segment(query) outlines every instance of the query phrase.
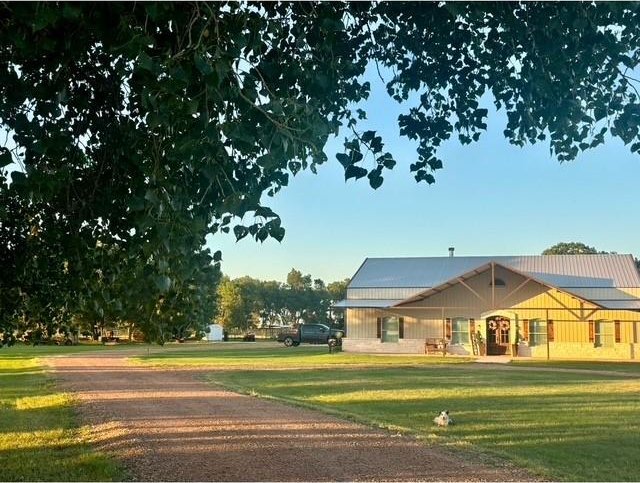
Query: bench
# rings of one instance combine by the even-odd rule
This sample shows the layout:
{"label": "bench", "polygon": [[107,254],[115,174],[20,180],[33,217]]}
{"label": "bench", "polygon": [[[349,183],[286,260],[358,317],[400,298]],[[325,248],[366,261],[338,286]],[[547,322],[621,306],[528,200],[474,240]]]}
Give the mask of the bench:
{"label": "bench", "polygon": [[425,341],[425,354],[434,354],[440,352],[442,356],[446,356],[447,352],[447,340],[440,338],[426,338]]}

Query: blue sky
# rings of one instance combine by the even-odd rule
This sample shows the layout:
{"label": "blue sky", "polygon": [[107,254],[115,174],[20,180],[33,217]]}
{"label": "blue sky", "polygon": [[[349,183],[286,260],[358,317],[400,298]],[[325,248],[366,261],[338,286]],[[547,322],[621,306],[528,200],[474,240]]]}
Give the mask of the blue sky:
{"label": "blue sky", "polygon": [[575,161],[562,164],[550,156],[548,142],[522,148],[510,145],[502,134],[505,124],[505,114],[494,111],[487,97],[485,105],[489,110],[488,129],[477,143],[465,146],[452,139],[440,150],[445,168],[437,171],[435,185],[417,184],[409,172],[409,163],[416,161],[415,144],[399,135],[397,116],[404,108],[387,96],[379,81],[372,80],[373,93],[367,107],[370,118],[366,127],[379,130],[399,164],[386,174],[383,186],[374,192],[365,179],[345,182],[342,166],[334,159],[344,136],[329,143],[325,149],[331,161],[320,167],[317,175],[305,172],[291,179],[290,185],[273,198],[265,198],[265,202],[281,216],[286,232],[283,242],[269,240],[261,244],[248,237],[237,243],[232,235],[217,235],[209,240],[210,248],[223,251],[223,272],[233,278],[245,275],[263,279],[284,280],[292,267],[328,282],[352,276],[366,257],[448,256],[448,246],[455,246],[456,255],[518,255],[539,254],[546,248],[560,241],[579,241],[603,250],[640,255],[638,215],[638,181],[640,177],[640,157],[631,154],[621,141],[610,139],[605,145],[582,154]]}

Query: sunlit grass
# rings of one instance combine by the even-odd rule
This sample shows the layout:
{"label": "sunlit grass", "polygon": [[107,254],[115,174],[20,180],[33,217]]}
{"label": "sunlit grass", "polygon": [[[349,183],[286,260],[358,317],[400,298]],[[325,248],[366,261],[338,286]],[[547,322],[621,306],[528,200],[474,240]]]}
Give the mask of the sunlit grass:
{"label": "sunlit grass", "polygon": [[19,355],[19,351],[5,349],[0,349],[0,480],[7,481],[109,481],[122,479],[125,475],[113,462],[95,451],[87,444],[89,430],[77,427],[72,410],[72,400],[69,395],[56,390],[36,359]]}
{"label": "sunlit grass", "polygon": [[[352,354],[324,354],[321,348],[307,348],[302,352],[274,349],[235,351],[213,350],[208,356],[180,353],[153,356],[139,361],[156,365],[201,365],[223,370],[212,371],[208,377],[210,381],[244,393],[272,398],[317,409],[346,418],[415,435],[430,444],[452,447],[470,455],[482,453],[495,461],[507,460],[546,478],[569,481],[640,481],[640,468],[635,463],[640,456],[640,380],[631,374],[609,375],[605,373],[551,372],[533,367],[526,370],[509,370],[466,364],[464,360],[418,357],[372,356]],[[442,409],[449,409],[457,424],[448,428],[436,428],[431,420]],[[607,365],[599,364],[600,371],[610,370]],[[574,369],[588,368],[577,365]]]}
{"label": "sunlit grass", "polygon": [[77,345],[67,346],[63,345],[59,346],[53,345],[41,345],[17,344],[10,347],[4,347],[0,349],[0,357],[3,362],[3,368],[12,359],[19,359],[56,356],[63,356],[71,354],[78,354],[95,352],[116,351],[128,351],[147,346],[144,344],[133,344],[105,345],[98,343],[83,343]]}
{"label": "sunlit grass", "polygon": [[53,408],[67,406],[71,405],[71,398],[68,394],[62,393],[55,394],[50,394],[39,396],[28,396],[17,399],[15,403],[15,408],[18,410],[25,410],[49,408]]}

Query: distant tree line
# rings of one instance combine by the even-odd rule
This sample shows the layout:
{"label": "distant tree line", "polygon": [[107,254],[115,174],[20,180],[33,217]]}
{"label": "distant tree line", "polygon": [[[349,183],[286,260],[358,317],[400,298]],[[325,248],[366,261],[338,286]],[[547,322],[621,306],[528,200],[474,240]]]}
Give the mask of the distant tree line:
{"label": "distant tree line", "polygon": [[335,312],[330,309],[332,303],[343,299],[346,295],[346,289],[349,279],[332,282],[328,284],[318,278],[314,280],[310,274],[304,275],[300,270],[292,269],[287,276],[286,283],[275,281],[263,281],[246,276],[234,279],[224,276],[218,288],[218,310],[216,321],[228,329],[234,328],[247,331],[257,327],[270,327],[314,322],[342,326],[343,322],[342,311]]}

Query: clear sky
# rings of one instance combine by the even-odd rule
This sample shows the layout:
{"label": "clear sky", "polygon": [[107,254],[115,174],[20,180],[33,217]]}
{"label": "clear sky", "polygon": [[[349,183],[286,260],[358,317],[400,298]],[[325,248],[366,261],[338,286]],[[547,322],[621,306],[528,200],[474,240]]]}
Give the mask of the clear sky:
{"label": "clear sky", "polygon": [[284,281],[289,270],[294,267],[326,282],[351,277],[366,257],[448,256],[448,247],[454,246],[456,255],[539,255],[544,249],[561,241],[578,241],[602,250],[640,255],[638,214],[640,157],[631,154],[621,141],[609,139],[605,145],[582,154],[575,161],[562,164],[550,156],[548,142],[522,148],[511,146],[502,134],[505,124],[505,113],[495,112],[488,97],[484,107],[489,108],[488,129],[477,143],[463,146],[454,138],[440,150],[445,167],[437,172],[435,185],[417,184],[409,172],[409,163],[416,161],[415,144],[399,135],[397,116],[404,108],[388,97],[380,82],[372,79],[373,92],[367,107],[369,118],[367,128],[379,130],[398,163],[392,172],[387,172],[383,186],[374,192],[366,179],[345,181],[342,167],[334,158],[341,146],[344,135],[329,143],[325,150],[330,159],[315,175],[307,171],[291,179],[290,184],[273,198],[265,198],[265,202],[281,216],[287,234],[281,243],[271,239],[261,244],[248,237],[236,243],[233,235],[220,235],[210,238],[209,247],[223,251],[222,271],[233,278],[246,275],[258,278]]}

